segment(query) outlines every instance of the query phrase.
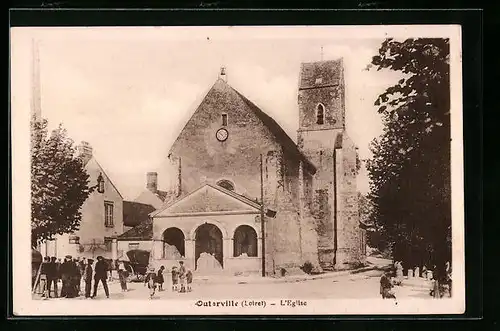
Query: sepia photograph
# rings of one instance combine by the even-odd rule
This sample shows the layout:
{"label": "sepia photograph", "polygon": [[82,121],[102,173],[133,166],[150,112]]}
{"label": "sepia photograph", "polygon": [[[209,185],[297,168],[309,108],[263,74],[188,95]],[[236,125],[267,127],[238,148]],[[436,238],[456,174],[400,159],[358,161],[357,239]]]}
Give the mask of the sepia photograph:
{"label": "sepia photograph", "polygon": [[20,27],[11,29],[11,63],[13,305],[14,315],[139,315],[462,314],[465,310],[465,291],[461,47],[460,26],[447,25],[409,26],[350,26],[88,27]]}

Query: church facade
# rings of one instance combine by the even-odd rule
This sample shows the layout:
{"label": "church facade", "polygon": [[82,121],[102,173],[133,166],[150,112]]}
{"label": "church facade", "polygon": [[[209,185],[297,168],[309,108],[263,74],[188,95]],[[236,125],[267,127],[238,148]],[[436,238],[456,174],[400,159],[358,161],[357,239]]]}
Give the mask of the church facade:
{"label": "church facade", "polygon": [[302,63],[298,91],[299,127],[296,144],[274,120],[244,96],[230,86],[222,76],[216,81],[172,145],[168,157],[174,168],[175,187],[161,208],[152,213],[152,256],[154,263],[168,266],[182,259],[187,266],[197,271],[207,267],[203,256],[211,255],[221,272],[233,274],[262,271],[263,263],[267,275],[283,269],[288,271],[295,270],[308,262],[316,269],[340,269],[351,268],[364,262],[364,230],[360,227],[356,185],[357,163],[357,151],[345,129],[345,93],[342,60]]}

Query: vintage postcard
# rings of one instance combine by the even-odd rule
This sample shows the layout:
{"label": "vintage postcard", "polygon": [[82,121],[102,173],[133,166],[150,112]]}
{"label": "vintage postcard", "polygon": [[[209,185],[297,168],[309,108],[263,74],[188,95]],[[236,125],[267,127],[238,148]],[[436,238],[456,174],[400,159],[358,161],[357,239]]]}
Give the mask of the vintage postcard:
{"label": "vintage postcard", "polygon": [[462,314],[465,308],[461,38],[460,26],[332,26],[135,27],[11,28],[11,66],[13,302],[15,315],[228,315]]}

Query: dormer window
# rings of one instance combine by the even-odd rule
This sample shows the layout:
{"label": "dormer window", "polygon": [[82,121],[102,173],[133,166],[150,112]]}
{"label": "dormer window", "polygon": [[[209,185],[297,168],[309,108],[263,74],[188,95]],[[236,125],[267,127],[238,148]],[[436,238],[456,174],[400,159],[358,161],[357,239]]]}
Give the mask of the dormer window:
{"label": "dormer window", "polygon": [[217,185],[225,189],[230,191],[234,191],[235,188],[233,183],[231,181],[224,179],[217,182]]}
{"label": "dormer window", "polygon": [[228,116],[227,114],[223,114],[221,115],[222,121],[222,126],[227,126],[228,124]]}
{"label": "dormer window", "polygon": [[317,119],[316,123],[321,125],[324,124],[324,106],[322,104],[318,104],[316,111]]}

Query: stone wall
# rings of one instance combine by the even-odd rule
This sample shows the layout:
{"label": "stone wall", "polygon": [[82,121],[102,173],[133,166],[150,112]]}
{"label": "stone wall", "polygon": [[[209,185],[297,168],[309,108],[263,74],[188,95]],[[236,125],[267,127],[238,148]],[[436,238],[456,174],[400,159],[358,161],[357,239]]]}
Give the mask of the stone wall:
{"label": "stone wall", "polygon": [[356,184],[356,149],[352,141],[346,133],[343,134],[342,149],[337,149],[337,184],[337,197],[338,201],[337,208],[337,245],[336,268],[343,269],[362,262],[361,245],[361,230],[359,226],[359,218],[358,195]]}

